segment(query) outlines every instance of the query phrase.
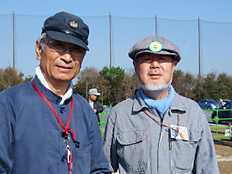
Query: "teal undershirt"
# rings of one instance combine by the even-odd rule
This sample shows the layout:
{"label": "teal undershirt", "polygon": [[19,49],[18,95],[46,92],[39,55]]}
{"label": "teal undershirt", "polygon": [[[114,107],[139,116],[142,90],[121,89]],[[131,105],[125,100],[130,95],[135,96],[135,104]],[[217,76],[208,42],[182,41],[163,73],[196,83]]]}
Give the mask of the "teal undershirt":
{"label": "teal undershirt", "polygon": [[168,98],[158,99],[160,100],[155,100],[151,99],[146,96],[145,95],[140,87],[140,90],[139,88],[142,97],[144,101],[147,105],[149,108],[153,108],[157,110],[162,118],[163,118],[164,115],[167,110],[170,106],[173,100],[174,96],[174,89],[171,84],[168,89],[169,91],[169,93]]}

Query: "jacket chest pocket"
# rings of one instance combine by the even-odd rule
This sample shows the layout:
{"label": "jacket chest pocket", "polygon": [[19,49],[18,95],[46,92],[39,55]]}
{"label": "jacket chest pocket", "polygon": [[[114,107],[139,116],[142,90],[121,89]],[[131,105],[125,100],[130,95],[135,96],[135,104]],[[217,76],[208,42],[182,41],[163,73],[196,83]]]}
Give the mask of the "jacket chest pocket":
{"label": "jacket chest pocket", "polygon": [[143,172],[147,171],[148,151],[148,145],[146,137],[147,137],[147,131],[145,130],[130,130],[132,131],[127,131],[119,133],[117,137],[117,143],[118,141],[117,148],[117,153],[122,163],[121,164],[128,173],[138,173],[142,174]]}
{"label": "jacket chest pocket", "polygon": [[90,173],[91,159],[91,145],[90,145],[86,147],[84,147],[76,148],[73,153],[74,153],[73,156],[73,171],[79,171],[81,173]]}
{"label": "jacket chest pocket", "polygon": [[172,148],[170,152],[171,161],[171,168],[178,173],[178,172],[182,171],[181,172],[187,171],[185,172],[191,172],[194,166],[194,161],[197,149],[197,146],[201,138],[201,132],[197,131],[191,131],[191,130],[189,131],[190,135],[189,140],[187,141],[172,139]]}

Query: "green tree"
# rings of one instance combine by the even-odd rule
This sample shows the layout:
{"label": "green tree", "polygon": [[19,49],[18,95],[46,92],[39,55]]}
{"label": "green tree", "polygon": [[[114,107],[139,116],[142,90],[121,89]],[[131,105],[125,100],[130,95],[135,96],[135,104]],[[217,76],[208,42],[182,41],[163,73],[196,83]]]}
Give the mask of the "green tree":
{"label": "green tree", "polygon": [[203,86],[205,91],[204,96],[206,98],[211,99],[215,99],[215,94],[216,96],[215,92],[216,86],[215,87],[216,73],[214,72],[212,72],[206,75],[208,76],[205,78],[204,79],[204,84]]}
{"label": "green tree", "polygon": [[110,68],[105,66],[99,73],[104,80],[108,82],[105,83],[109,85],[109,89],[106,94],[107,95],[106,98],[109,102],[110,104],[114,106],[116,104],[126,98],[125,93],[125,89],[123,85],[123,81],[125,76],[125,70],[119,67],[112,67]]}
{"label": "green tree", "polygon": [[232,97],[232,77],[227,75],[224,73],[220,73],[217,78],[215,82],[216,89],[215,90],[217,95],[216,96],[216,100],[219,100],[220,98],[225,99],[231,99]]}
{"label": "green tree", "polygon": [[205,98],[204,81],[204,77],[200,75],[198,75],[196,79],[196,84],[192,91],[193,95],[194,95],[193,98],[195,101],[198,101],[204,98]]}
{"label": "green tree", "polygon": [[33,78],[34,77],[29,75],[28,77],[25,77],[24,82],[31,81]]}
{"label": "green tree", "polygon": [[137,76],[134,70],[135,69],[130,69],[129,71],[125,73],[124,82],[123,80],[123,85],[125,89],[125,98],[128,98],[134,95],[136,90],[140,89],[139,88],[139,84],[137,78]]}
{"label": "green tree", "polygon": [[194,96],[192,92],[192,89],[195,87],[196,81],[195,77],[190,73],[186,73],[184,77],[184,80],[183,85],[182,85],[185,90],[184,94],[182,94],[186,97],[194,99],[193,98]]}
{"label": "green tree", "polygon": [[86,98],[88,94],[88,90],[92,88],[99,88],[98,79],[99,81],[99,74],[97,69],[93,67],[87,67],[79,73],[77,77],[77,82],[74,86],[74,91],[81,95],[82,96]]}
{"label": "green tree", "polygon": [[11,67],[8,67],[3,70],[4,69],[0,69],[0,89],[1,91],[6,89],[17,85],[23,83],[23,73],[18,73],[15,69]]}
{"label": "green tree", "polygon": [[173,80],[172,84],[176,92],[179,94],[189,98],[193,98],[194,96],[192,92],[193,87],[194,88],[196,81],[195,77],[190,73],[184,73],[183,71],[179,70],[175,70],[173,74]]}
{"label": "green tree", "polygon": [[174,70],[173,74],[172,85],[175,90],[178,94],[183,95],[185,92],[185,90],[182,85],[184,82],[184,72],[180,70]]}

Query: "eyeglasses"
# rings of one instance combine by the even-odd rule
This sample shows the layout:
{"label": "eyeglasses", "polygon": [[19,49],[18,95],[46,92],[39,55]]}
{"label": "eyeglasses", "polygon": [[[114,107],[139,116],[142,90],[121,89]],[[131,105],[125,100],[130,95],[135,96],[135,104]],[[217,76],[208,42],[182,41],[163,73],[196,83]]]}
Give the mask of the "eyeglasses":
{"label": "eyeglasses", "polygon": [[73,46],[68,46],[70,45],[64,42],[52,40],[48,40],[50,41],[45,41],[45,42],[48,46],[52,52],[57,52],[62,54],[63,53],[68,49],[69,49],[70,53],[73,58],[80,57],[85,55],[85,49],[82,48],[78,46],[72,45]]}

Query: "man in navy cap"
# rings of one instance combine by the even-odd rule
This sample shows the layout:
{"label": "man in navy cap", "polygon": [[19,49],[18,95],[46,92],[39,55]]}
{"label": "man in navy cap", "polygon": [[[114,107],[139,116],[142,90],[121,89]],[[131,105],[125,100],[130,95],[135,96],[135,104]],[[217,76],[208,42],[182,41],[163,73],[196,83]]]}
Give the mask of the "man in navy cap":
{"label": "man in navy cap", "polygon": [[85,99],[73,91],[72,81],[80,71],[81,65],[88,48],[88,41],[89,29],[82,19],[74,15],[64,12],[60,12],[45,20],[41,36],[36,42],[36,58],[40,61],[40,65],[36,69],[36,75],[32,81],[10,88],[0,93],[0,157],[0,173],[25,174],[66,174],[109,173],[109,165],[103,151],[103,147],[101,135],[95,114]]}
{"label": "man in navy cap", "polygon": [[217,174],[219,171],[212,136],[206,117],[197,103],[176,93],[171,84],[174,70],[181,58],[179,48],[174,44],[166,39],[159,36],[150,36],[136,43],[129,51],[129,56],[133,61],[134,68],[140,85],[140,88],[134,96],[120,103],[113,108],[107,121],[104,140],[104,151],[110,163],[111,170],[116,171],[119,169],[120,174],[133,174],[137,173],[142,174],[165,174],[178,173]]}

